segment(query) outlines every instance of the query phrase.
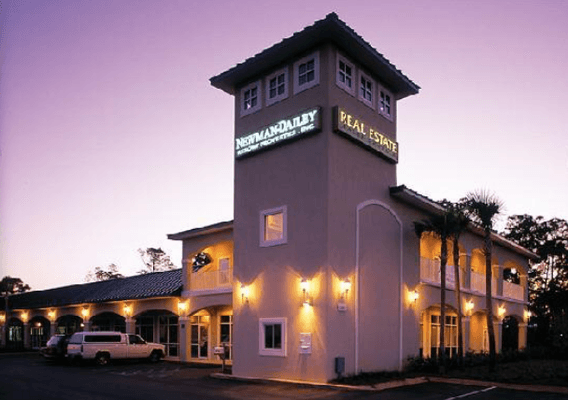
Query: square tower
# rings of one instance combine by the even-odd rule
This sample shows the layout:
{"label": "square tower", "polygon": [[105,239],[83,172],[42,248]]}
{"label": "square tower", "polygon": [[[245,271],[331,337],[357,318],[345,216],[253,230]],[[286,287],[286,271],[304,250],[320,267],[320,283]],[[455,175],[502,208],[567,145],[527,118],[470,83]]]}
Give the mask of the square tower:
{"label": "square tower", "polygon": [[[396,185],[396,167],[399,151],[396,126],[396,101],[419,92],[419,88],[332,12],[325,18],[211,79],[211,84],[235,97],[234,266],[234,374],[241,375],[327,381],[336,376],[336,358],[345,363],[345,372],[353,374],[358,367],[358,356],[362,351],[355,336],[361,334],[350,328],[358,317],[354,306],[356,291],[349,287],[355,279],[355,258],[359,244],[358,206],[371,199],[380,203],[390,201],[389,187]],[[388,278],[368,276],[368,282],[389,291],[394,285]],[[386,361],[385,368],[398,367],[398,355],[376,353]],[[365,220],[386,226],[379,215],[368,215]],[[396,331],[383,331],[386,341],[397,335]],[[373,337],[373,327],[366,333]]]}

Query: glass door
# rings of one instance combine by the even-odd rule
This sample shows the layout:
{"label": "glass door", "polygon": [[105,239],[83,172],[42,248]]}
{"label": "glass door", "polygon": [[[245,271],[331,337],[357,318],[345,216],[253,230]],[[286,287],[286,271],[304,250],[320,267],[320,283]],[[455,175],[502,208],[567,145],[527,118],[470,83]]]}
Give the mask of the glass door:
{"label": "glass door", "polygon": [[210,316],[192,316],[190,322],[191,320],[191,358],[208,359],[208,341],[210,320]]}

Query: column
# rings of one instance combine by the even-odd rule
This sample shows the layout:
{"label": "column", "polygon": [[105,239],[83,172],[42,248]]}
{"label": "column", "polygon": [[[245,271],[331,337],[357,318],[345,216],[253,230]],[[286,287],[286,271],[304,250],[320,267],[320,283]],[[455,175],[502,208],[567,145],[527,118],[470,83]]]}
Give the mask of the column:
{"label": "column", "polygon": [[502,320],[498,321],[500,322],[494,323],[495,339],[496,349],[496,353],[501,353],[502,349],[502,333],[503,325]]}
{"label": "column", "polygon": [[471,350],[470,341],[470,316],[463,316],[462,319],[462,327],[464,346],[463,344],[464,354]]}
{"label": "column", "polygon": [[136,325],[136,321],[135,319],[131,317],[127,317],[125,321],[126,327],[126,333],[129,334],[135,334]]}
{"label": "column", "polygon": [[24,344],[23,342],[24,349],[31,349],[31,334],[30,330],[31,328],[29,323],[27,322],[26,321],[23,325],[24,339]]}
{"label": "column", "polygon": [[527,347],[527,335],[528,333],[527,324],[523,322],[518,324],[518,346],[519,350],[525,350]]}
{"label": "column", "polygon": [[180,357],[180,361],[184,362],[188,362],[190,357],[189,358],[190,344],[190,332],[191,332],[190,328],[189,317],[185,316],[181,316],[183,317],[179,317],[179,338],[180,348],[179,353]]}
{"label": "column", "polygon": [[83,331],[85,332],[87,332],[91,331],[91,322],[87,320],[83,322]]}
{"label": "column", "polygon": [[56,333],[57,325],[56,321],[50,321],[50,337],[54,336]]}
{"label": "column", "polygon": [[492,268],[492,277],[495,277],[497,281],[496,296],[502,296],[503,292],[503,270],[501,266],[499,265],[493,265]]}
{"label": "column", "polygon": [[466,289],[470,289],[471,281],[471,252],[468,251],[466,254],[466,260],[465,271],[463,279],[463,288]]}

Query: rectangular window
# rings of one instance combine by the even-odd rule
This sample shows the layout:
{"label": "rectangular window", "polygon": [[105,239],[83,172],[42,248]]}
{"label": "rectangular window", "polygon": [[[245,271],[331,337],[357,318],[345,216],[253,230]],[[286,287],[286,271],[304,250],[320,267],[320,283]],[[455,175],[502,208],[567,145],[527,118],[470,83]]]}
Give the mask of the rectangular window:
{"label": "rectangular window", "polygon": [[269,356],[286,356],[286,318],[259,318],[259,354]]}
{"label": "rectangular window", "polygon": [[233,326],[233,317],[230,315],[221,315],[220,318],[220,328],[219,330],[220,334],[220,338],[219,342],[225,349],[225,359],[232,360]]}
{"label": "rectangular window", "polygon": [[319,53],[315,53],[299,60],[294,64],[294,93],[297,93],[317,85],[319,84]]}
{"label": "rectangular window", "polygon": [[354,73],[355,69],[352,63],[342,56],[338,54],[336,68],[337,70],[336,83],[339,87],[343,89],[352,95],[355,95],[355,84],[354,78],[355,74]]}
{"label": "rectangular window", "polygon": [[275,72],[267,76],[266,81],[266,106],[271,105],[288,97],[288,68],[286,68]]}
{"label": "rectangular window", "polygon": [[283,206],[277,208],[261,211],[260,216],[260,247],[266,247],[283,244],[287,243],[287,206]]}
{"label": "rectangular window", "polygon": [[375,109],[374,99],[375,99],[374,93],[375,87],[374,81],[368,76],[362,72],[360,72],[359,91],[359,98],[363,103],[372,108]]}
{"label": "rectangular window", "polygon": [[[447,357],[454,357],[457,353],[457,346],[458,342],[457,335],[457,316],[447,315],[445,317],[445,352]],[[441,315],[431,315],[430,347],[431,353],[431,357],[435,358],[439,356],[440,346]]]}
{"label": "rectangular window", "polygon": [[390,119],[392,117],[391,110],[391,96],[386,91],[382,90],[380,91],[379,106],[379,111],[384,115]]}
{"label": "rectangular window", "polygon": [[260,82],[258,81],[250,84],[246,86],[241,89],[241,116],[247,115],[259,110],[261,105],[260,96]]}

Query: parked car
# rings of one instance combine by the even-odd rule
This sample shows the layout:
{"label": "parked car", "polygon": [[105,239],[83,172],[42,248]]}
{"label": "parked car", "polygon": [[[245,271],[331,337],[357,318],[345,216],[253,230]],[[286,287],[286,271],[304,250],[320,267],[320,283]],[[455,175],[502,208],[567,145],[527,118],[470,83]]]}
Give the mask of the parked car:
{"label": "parked car", "polygon": [[161,344],[149,343],[137,335],[117,332],[76,332],[70,338],[67,347],[67,358],[71,361],[94,360],[100,365],[106,365],[111,359],[142,359],[146,358],[153,362],[159,361],[165,354],[165,346]]}
{"label": "parked car", "polygon": [[53,336],[47,341],[46,346],[40,348],[40,355],[45,359],[51,361],[60,361],[65,359],[67,350],[67,345],[69,337],[68,335],[58,334]]}

